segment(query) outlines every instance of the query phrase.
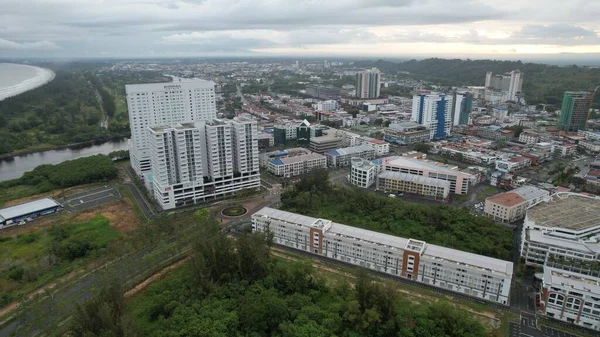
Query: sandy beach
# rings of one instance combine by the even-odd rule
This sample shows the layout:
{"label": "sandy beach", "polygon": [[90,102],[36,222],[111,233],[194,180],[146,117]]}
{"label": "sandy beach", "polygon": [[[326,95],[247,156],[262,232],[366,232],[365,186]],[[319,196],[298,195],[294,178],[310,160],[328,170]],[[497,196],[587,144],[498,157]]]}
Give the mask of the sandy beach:
{"label": "sandy beach", "polygon": [[36,74],[32,77],[14,85],[0,88],[0,102],[6,98],[10,97],[15,96],[24,92],[37,88],[46,84],[53,80],[56,74],[51,70],[43,68],[30,66],[26,65],[20,65],[15,64],[15,66],[28,67],[34,69]]}

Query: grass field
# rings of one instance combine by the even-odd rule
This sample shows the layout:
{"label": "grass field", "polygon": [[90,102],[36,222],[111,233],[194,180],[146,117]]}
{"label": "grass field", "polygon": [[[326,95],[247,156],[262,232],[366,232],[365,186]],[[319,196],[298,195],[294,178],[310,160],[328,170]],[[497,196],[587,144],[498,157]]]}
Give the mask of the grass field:
{"label": "grass field", "polygon": [[2,189],[2,193],[0,193],[0,207],[3,207],[5,203],[12,200],[19,199],[40,193],[35,186],[29,185],[17,185],[17,186],[5,188]]}
{"label": "grass field", "polygon": [[109,220],[101,215],[97,215],[87,221],[73,224],[60,224],[28,234],[0,238],[0,307],[66,274],[87,263],[89,259],[97,257],[105,253],[109,243],[119,238],[122,235],[109,226]]}

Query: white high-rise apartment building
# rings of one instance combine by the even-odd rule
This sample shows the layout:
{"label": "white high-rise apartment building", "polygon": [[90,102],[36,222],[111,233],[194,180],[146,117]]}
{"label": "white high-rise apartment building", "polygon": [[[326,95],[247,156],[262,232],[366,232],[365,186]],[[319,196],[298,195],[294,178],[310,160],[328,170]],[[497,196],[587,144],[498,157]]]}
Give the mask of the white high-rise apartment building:
{"label": "white high-rise apartment building", "polygon": [[[518,101],[518,93],[522,92],[523,74],[519,69],[509,72],[509,73],[493,75],[492,72],[487,72],[485,80],[486,100],[491,101],[497,101],[497,103],[504,101]],[[497,97],[502,97],[502,100],[494,99]]]}
{"label": "white high-rise apartment building", "polygon": [[523,81],[522,73],[521,71],[517,69],[510,72],[509,86],[508,93],[508,99],[511,101],[516,101],[518,100],[517,93],[520,93],[522,89],[522,85]]}
{"label": "white high-rise apartment building", "polygon": [[215,88],[215,82],[194,79],[168,83],[140,84],[126,85],[127,102],[131,132],[131,138],[129,142],[129,147],[132,166],[137,174],[141,176],[145,173],[150,171],[151,166],[148,145],[149,141],[148,128],[159,125],[170,125],[187,122],[208,121],[216,118]]}
{"label": "white high-rise apartment building", "polygon": [[258,131],[256,122],[244,119],[224,120],[214,119],[210,121],[202,121],[191,123],[176,124],[169,126],[156,126],[148,128],[148,145],[151,164],[151,174],[146,174],[146,186],[151,189],[154,197],[163,209],[170,209],[213,199],[219,199],[233,194],[244,189],[256,189],[260,187],[258,147]]}
{"label": "white high-rise apartment building", "polygon": [[372,98],[377,98],[380,96],[381,72],[377,68],[373,68],[368,70],[362,71],[357,73],[356,86],[356,96],[359,98],[363,98],[367,99]]}
{"label": "white high-rise apartment building", "polygon": [[452,116],[453,100],[452,96],[446,96],[446,94],[423,94],[413,96],[412,116],[412,120],[427,127],[430,132],[430,140],[435,140],[444,138],[450,136],[452,128]]}

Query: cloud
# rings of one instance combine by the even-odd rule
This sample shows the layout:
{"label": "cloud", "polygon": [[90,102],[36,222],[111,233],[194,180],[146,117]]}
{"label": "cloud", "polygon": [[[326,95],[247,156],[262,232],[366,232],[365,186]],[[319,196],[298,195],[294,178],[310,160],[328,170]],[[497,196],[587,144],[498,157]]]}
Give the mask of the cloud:
{"label": "cloud", "polygon": [[59,49],[55,43],[48,41],[24,42],[16,42],[5,39],[0,38],[0,50],[25,50],[29,51],[48,50],[52,50]]}
{"label": "cloud", "polygon": [[[30,50],[49,50],[61,48],[47,55],[86,56],[112,51],[117,55],[136,54],[140,56],[174,52],[199,51],[203,53],[213,48],[217,51],[248,52],[259,49],[274,48],[305,48],[315,46],[327,51],[328,46],[358,45],[375,50],[385,44],[452,44],[487,45],[492,44],[582,46],[600,45],[596,32],[599,28],[596,17],[600,12],[600,1],[588,2],[584,12],[576,2],[553,0],[455,0],[450,4],[445,0],[339,0],[333,1],[309,0],[26,0],[0,0],[0,57],[7,50],[20,50],[22,55],[28,55]],[[386,33],[376,33],[377,29]]]}

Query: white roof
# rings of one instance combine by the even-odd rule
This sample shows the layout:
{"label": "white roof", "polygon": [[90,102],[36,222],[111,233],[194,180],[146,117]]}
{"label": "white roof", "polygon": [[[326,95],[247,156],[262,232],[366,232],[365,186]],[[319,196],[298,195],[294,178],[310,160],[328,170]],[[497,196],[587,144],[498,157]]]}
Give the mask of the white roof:
{"label": "white roof", "polygon": [[315,218],[293,213],[267,207],[266,206],[252,215],[265,216],[276,219],[296,224],[303,226],[311,227],[315,223],[317,219]]}
{"label": "white roof", "polygon": [[[359,145],[359,146],[340,148],[335,150],[340,156],[345,155],[349,155],[356,154],[364,152],[373,151],[372,147],[368,145]],[[327,153],[330,154],[332,153]]]}
{"label": "white roof", "polygon": [[389,161],[386,166],[399,167],[403,167],[433,171],[442,172],[447,174],[450,173],[454,175],[459,175],[469,177],[473,175],[466,173],[453,169],[449,167],[443,166],[444,164],[439,163],[431,161],[425,160],[416,159],[408,157],[399,157],[399,158]]}
{"label": "white roof", "polygon": [[[501,273],[512,275],[513,266],[512,262],[497,259],[431,244],[425,244],[424,255],[439,259],[461,263],[475,267],[482,268]],[[340,235],[373,244],[380,245],[386,245],[398,249],[405,250],[409,239],[367,230],[337,223],[332,223],[331,227],[323,234],[327,235]],[[305,216],[293,213],[266,207],[255,213],[255,215],[266,216],[276,219],[298,224],[303,226],[314,227],[313,224],[320,219]]]}
{"label": "white roof", "polygon": [[550,193],[549,192],[543,189],[533,186],[529,185],[525,185],[515,189],[508,192],[516,193],[524,199],[528,201],[531,200],[541,197],[546,196]]}
{"label": "white roof", "polygon": [[572,250],[583,252],[587,252],[591,254],[600,253],[600,244],[591,242],[586,242],[566,239],[553,236],[546,234],[539,230],[528,229],[529,241],[534,242],[545,244],[556,247],[560,247]]}
{"label": "white roof", "polygon": [[314,160],[321,160],[321,159],[325,160],[326,158],[322,155],[315,153],[311,153],[307,154],[295,156],[292,156],[283,158],[279,158],[279,159],[284,165],[287,164],[291,164],[305,161]]}
{"label": "white roof", "polygon": [[216,83],[209,81],[198,79],[190,79],[186,80],[171,82],[156,83],[142,84],[128,84],[125,86],[127,95],[128,94],[151,92],[162,92],[166,91],[170,89],[214,89]]}
{"label": "white roof", "polygon": [[8,220],[26,215],[35,212],[58,206],[61,204],[50,198],[45,198],[30,202],[9,207],[0,209],[0,221]]}
{"label": "white roof", "polygon": [[432,186],[450,188],[451,183],[448,181],[420,176],[414,174],[395,172],[389,171],[385,171],[378,175],[378,179],[379,178],[391,179],[412,182]]}
{"label": "white roof", "polygon": [[593,294],[600,294],[600,279],[596,277],[590,276],[549,267],[544,267],[543,283],[545,287],[553,286],[565,289],[576,290]]}

